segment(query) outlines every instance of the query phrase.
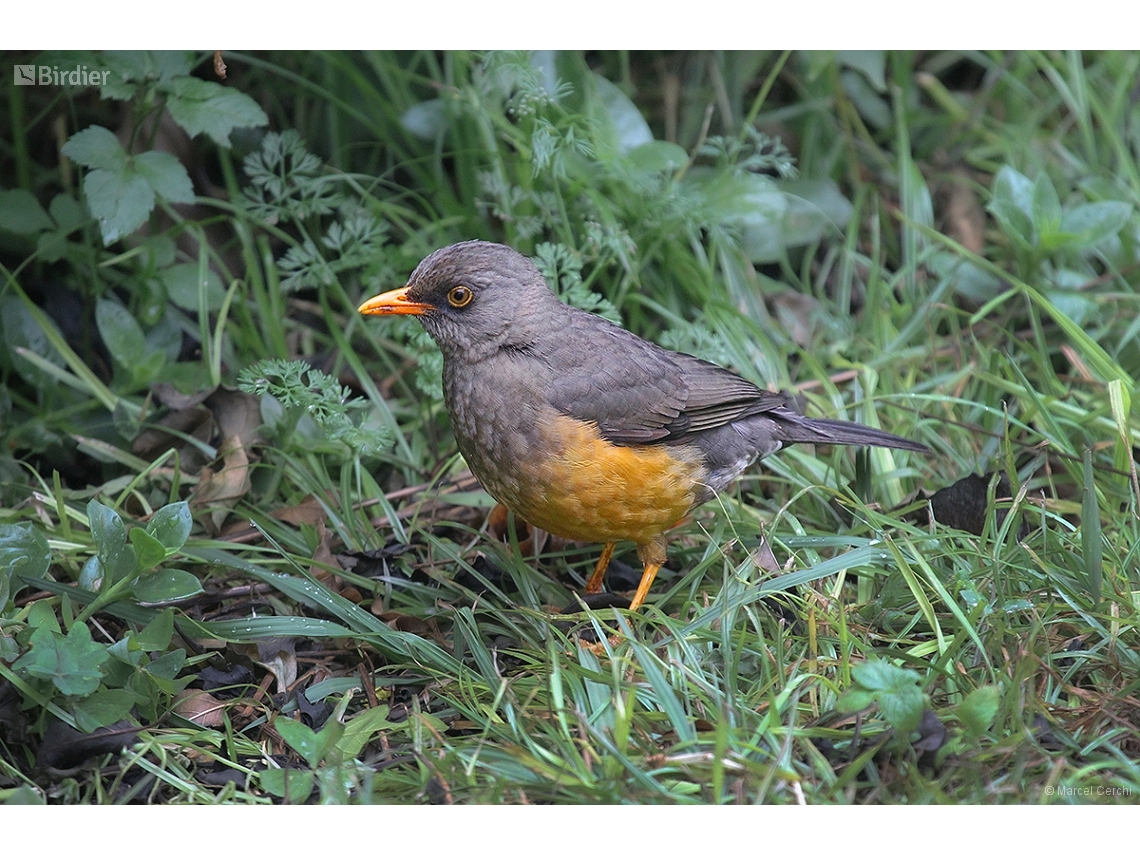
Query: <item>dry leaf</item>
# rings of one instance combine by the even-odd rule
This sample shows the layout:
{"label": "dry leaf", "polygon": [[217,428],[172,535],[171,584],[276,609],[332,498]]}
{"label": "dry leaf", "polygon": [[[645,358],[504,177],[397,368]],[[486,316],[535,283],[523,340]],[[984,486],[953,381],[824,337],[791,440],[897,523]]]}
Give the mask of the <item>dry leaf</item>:
{"label": "dry leaf", "polygon": [[224,709],[225,703],[215,698],[207,692],[200,690],[186,689],[176,695],[172,707],[173,712],[186,719],[205,727],[220,727],[224,725]]}

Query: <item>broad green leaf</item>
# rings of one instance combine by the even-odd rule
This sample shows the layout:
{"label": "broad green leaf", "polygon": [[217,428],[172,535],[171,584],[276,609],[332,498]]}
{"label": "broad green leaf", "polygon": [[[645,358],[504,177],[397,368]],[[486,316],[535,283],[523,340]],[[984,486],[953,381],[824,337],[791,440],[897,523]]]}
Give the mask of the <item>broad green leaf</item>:
{"label": "broad green leaf", "polygon": [[852,668],[852,677],[855,682],[865,689],[873,692],[887,690],[897,683],[899,668],[884,660],[873,659],[857,665]]}
{"label": "broad green leaf", "polygon": [[161,656],[148,662],[145,667],[146,671],[160,680],[172,680],[184,666],[187,654],[184,649],[179,648],[170,651]]}
{"label": "broad green leaf", "polygon": [[389,720],[390,707],[386,704],[364,710],[346,723],[344,732],[336,747],[343,757],[350,759],[358,756],[373,736],[380,731],[402,730],[409,726],[409,720],[394,722]]}
{"label": "broad green leaf", "polygon": [[90,172],[84,177],[83,186],[88,206],[93,216],[98,220],[105,245],[134,232],[146,221],[155,203],[155,195],[153,189],[143,176],[126,168],[115,171],[97,169]]}
{"label": "broad green leaf", "polygon": [[430,99],[414,105],[403,113],[400,119],[400,124],[409,132],[418,138],[425,140],[434,140],[442,133],[446,126],[446,110],[444,102],[440,99]]}
{"label": "broad green leaf", "polygon": [[26,585],[17,574],[40,579],[47,573],[51,559],[51,551],[42,530],[30,523],[0,524],[0,613],[5,608],[10,596],[22,590]]}
{"label": "broad green leaf", "polygon": [[638,146],[627,153],[625,159],[628,164],[637,172],[648,174],[672,173],[684,166],[688,160],[688,153],[679,145],[664,141],[654,140]]}
{"label": "broad green leaf", "polygon": [[81,570],[77,582],[79,588],[84,591],[97,592],[101,589],[105,576],[102,564],[97,556],[91,556],[85,563]]}
{"label": "broad green leaf", "polygon": [[128,717],[135,702],[134,694],[123,689],[108,689],[94,693],[76,702],[73,708],[78,728],[86,732],[91,732],[98,728],[111,725]]}
{"label": "broad green leaf", "polygon": [[921,721],[924,705],[924,695],[916,684],[898,686],[888,691],[877,693],[876,699],[885,720],[900,733],[906,734],[916,729]]}
{"label": "broad green leaf", "polygon": [[[8,350],[6,360],[24,380],[37,389],[51,389],[57,381],[53,376],[18,353],[16,348],[23,348],[62,368],[66,365],[64,359],[52,345],[48,336],[36,317],[18,297],[9,294],[0,299],[0,324],[3,330],[3,344]],[[44,323],[49,324],[55,334],[60,335],[54,320],[46,316],[41,316]]]}
{"label": "broad green leaf", "polygon": [[166,152],[151,151],[140,154],[133,159],[136,172],[143,177],[158,196],[170,202],[188,204],[194,201],[193,185],[184,165],[174,156]]}
{"label": "broad green leaf", "polygon": [[68,193],[61,193],[53,197],[48,209],[56,227],[39,235],[37,242],[37,251],[43,260],[50,262],[58,261],[66,255],[68,248],[67,236],[87,223],[90,219],[89,214],[82,204]]}
{"label": "broad green leaf", "polygon": [[885,660],[874,659],[860,664],[852,668],[852,678],[863,690],[873,696],[887,722],[900,732],[908,733],[917,727],[922,715],[924,704],[924,695],[917,685],[918,675],[907,669],[898,667]]}
{"label": "broad green leaf", "polygon": [[852,214],[853,206],[831,179],[799,179],[781,182],[778,186],[789,202],[781,227],[781,240],[785,248],[801,246],[817,241],[826,234],[838,235],[842,234]]}
{"label": "broad green leaf", "polygon": [[271,768],[260,772],[258,777],[261,785],[264,790],[274,796],[284,799],[290,804],[299,804],[306,801],[314,786],[314,775],[311,770]]}
{"label": "broad green leaf", "polygon": [[885,98],[871,84],[864,75],[852,70],[842,70],[839,76],[841,84],[848,97],[864,120],[877,131],[892,126],[892,110]]}
{"label": "broad green leaf", "polygon": [[1026,176],[1005,165],[998,171],[993,184],[993,195],[988,208],[999,221],[1007,235],[1016,239],[1025,247],[1032,247],[1034,235],[1032,217],[1033,184]]}
{"label": "broad green leaf", "polygon": [[105,127],[93,125],[71,136],[61,149],[62,153],[77,163],[94,170],[105,170],[119,173],[125,169],[127,158],[126,152],[116,136]]}
{"label": "broad green leaf", "polygon": [[146,352],[145,336],[140,326],[128,310],[116,301],[108,299],[99,299],[96,303],[96,322],[102,339],[115,361],[125,368],[130,369],[142,360]]}
{"label": "broad green leaf", "polygon": [[1032,216],[1033,226],[1039,243],[1044,245],[1060,230],[1062,215],[1061,204],[1056,190],[1052,182],[1046,173],[1042,172],[1038,177],[1033,187],[1032,202]]}
{"label": "broad green leaf", "polygon": [[96,554],[102,566],[104,574],[112,584],[126,577],[135,571],[137,564],[137,557],[132,547],[128,544],[125,526],[122,519],[117,512],[95,500],[91,500],[87,507],[92,537],[96,546]]}
{"label": "broad green leaf", "polygon": [[[27,626],[34,628],[47,628],[57,633],[62,632],[53,604],[47,600],[38,600],[32,604],[27,613]],[[45,578],[40,584],[50,583],[49,579]]]}
{"label": "broad green leaf", "polygon": [[1062,218],[1060,226],[1061,232],[1074,236],[1073,242],[1080,248],[1091,247],[1108,237],[1117,233],[1127,222],[1132,212],[1132,205],[1124,202],[1106,201],[1080,205],[1066,212]]}
{"label": "broad green leaf", "polygon": [[31,649],[12,665],[15,670],[26,670],[28,674],[43,680],[50,680],[59,691],[70,696],[87,696],[97,689],[103,676],[100,667],[107,659],[109,654],[104,646],[93,641],[86,624],[76,621],[66,636],[52,631],[46,627],[40,627],[33,632],[31,639]]}
{"label": "broad green leaf", "polygon": [[928,267],[939,275],[950,280],[956,292],[967,298],[974,303],[980,305],[1000,293],[1004,285],[1000,279],[972,262],[953,253],[939,249],[928,258]]}
{"label": "broad green leaf", "polygon": [[137,556],[138,568],[140,572],[145,572],[157,566],[165,560],[167,556],[166,550],[162,543],[144,529],[137,526],[130,529],[129,538]]}
{"label": "broad green leaf", "polygon": [[88,220],[87,214],[82,205],[76,198],[67,193],[61,193],[54,196],[49,205],[49,211],[51,216],[61,233],[67,234],[83,226]]}
{"label": "broad green leaf", "polygon": [[835,707],[836,711],[846,714],[857,712],[870,706],[874,701],[874,696],[871,692],[860,689],[851,689],[841,694],[837,699]]}
{"label": "broad green leaf", "polygon": [[[148,353],[141,361],[134,366],[131,372],[131,380],[137,386],[146,385],[156,377],[166,364],[167,360],[166,354],[160,351],[154,351]],[[129,431],[126,436],[133,437],[137,431]]]}
{"label": "broad green leaf", "polygon": [[880,92],[886,92],[887,88],[885,79],[886,63],[886,52],[882,50],[840,50],[835,53],[834,61],[838,64],[859,71]]}
{"label": "broad green leaf", "polygon": [[1095,316],[1099,309],[1099,304],[1095,299],[1084,294],[1065,291],[1050,290],[1042,292],[1044,297],[1050,301],[1056,309],[1067,317],[1075,324],[1082,325],[1087,317]]}
{"label": "broad green leaf", "polygon": [[189,536],[193,522],[187,501],[181,501],[164,506],[154,513],[147,525],[146,530],[160,542],[168,552],[175,552],[184,545]]}
{"label": "broad green leaf", "polygon": [[988,685],[980,687],[969,694],[957,707],[957,717],[964,727],[976,738],[981,737],[990,727],[993,723],[999,710],[1000,702],[1000,692],[996,686]]}
{"label": "broad green leaf", "polygon": [[239,91],[214,82],[191,77],[181,77],[173,80],[164,87],[169,95],[167,106],[172,119],[193,137],[205,132],[218,146],[230,148],[229,134],[236,127],[260,127],[268,124],[268,117],[253,99]]}
{"label": "broad green leaf", "polygon": [[225,291],[221,281],[211,269],[207,271],[205,282],[200,284],[198,277],[198,265],[194,263],[183,263],[171,267],[161,272],[160,277],[170,299],[178,306],[192,312],[196,315],[199,307],[199,287],[205,287],[207,294],[207,307],[212,311],[220,309],[225,297]]}
{"label": "broad green leaf", "polygon": [[149,50],[130,50],[128,51],[107,51],[102,56],[104,67],[112,69],[121,79],[138,82],[156,81],[163,82],[187,75],[192,71],[196,61],[195,53],[191,51]]}
{"label": "broad green leaf", "polygon": [[274,726],[284,741],[300,755],[314,769],[326,758],[344,733],[344,725],[334,719],[329,720],[320,732],[316,733],[304,724],[280,715],[274,722]]}
{"label": "broad green leaf", "polygon": [[202,592],[201,584],[197,577],[190,573],[176,568],[162,568],[150,574],[140,576],[131,587],[134,597],[141,602],[148,603],[172,602],[194,596]]}
{"label": "broad green leaf", "polygon": [[20,234],[32,234],[53,228],[54,224],[35,197],[24,188],[0,192],[0,229]]}
{"label": "broad green leaf", "polygon": [[612,134],[611,143],[615,148],[617,153],[627,153],[653,140],[653,135],[647,122],[636,105],[618,86],[600,75],[594,74],[592,79],[599,100],[608,118]]}
{"label": "broad green leaf", "polygon": [[149,652],[163,651],[169,647],[173,632],[174,620],[174,613],[172,609],[164,609],[156,615],[154,619],[143,629],[135,635],[134,639],[141,650]]}

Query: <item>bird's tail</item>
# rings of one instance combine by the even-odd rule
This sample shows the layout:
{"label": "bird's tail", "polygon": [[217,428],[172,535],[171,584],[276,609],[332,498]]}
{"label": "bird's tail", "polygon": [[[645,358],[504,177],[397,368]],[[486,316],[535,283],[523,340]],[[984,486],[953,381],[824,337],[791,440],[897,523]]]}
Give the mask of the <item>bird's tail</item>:
{"label": "bird's tail", "polygon": [[930,453],[931,449],[924,444],[906,439],[859,423],[820,418],[799,417],[801,418],[782,420],[780,437],[785,444],[797,442],[823,444],[858,446],[874,446]]}

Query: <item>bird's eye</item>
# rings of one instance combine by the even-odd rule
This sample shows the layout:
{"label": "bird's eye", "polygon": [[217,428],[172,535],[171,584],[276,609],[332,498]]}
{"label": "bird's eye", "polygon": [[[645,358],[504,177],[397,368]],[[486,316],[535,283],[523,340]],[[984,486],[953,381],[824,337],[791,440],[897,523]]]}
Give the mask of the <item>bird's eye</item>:
{"label": "bird's eye", "polygon": [[448,293],[447,298],[450,305],[456,308],[462,308],[470,304],[474,297],[473,291],[469,288],[465,286],[454,286]]}

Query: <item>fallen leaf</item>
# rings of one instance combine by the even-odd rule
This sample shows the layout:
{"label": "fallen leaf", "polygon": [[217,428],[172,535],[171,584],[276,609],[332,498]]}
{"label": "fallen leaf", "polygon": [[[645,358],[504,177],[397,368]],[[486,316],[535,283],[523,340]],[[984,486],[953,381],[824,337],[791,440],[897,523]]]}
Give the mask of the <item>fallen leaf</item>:
{"label": "fallen leaf", "polygon": [[186,719],[205,727],[220,727],[224,725],[224,711],[225,703],[215,698],[207,692],[200,690],[186,689],[176,695],[172,707],[173,712]]}

